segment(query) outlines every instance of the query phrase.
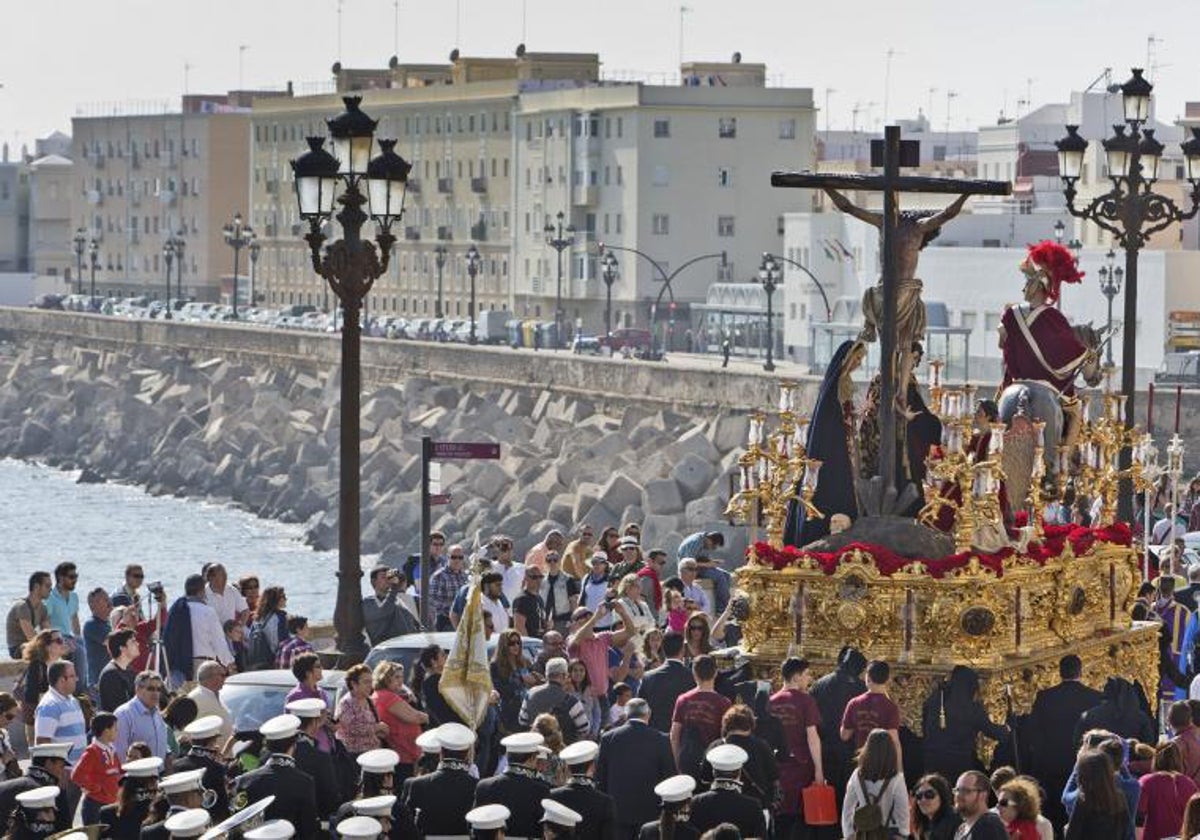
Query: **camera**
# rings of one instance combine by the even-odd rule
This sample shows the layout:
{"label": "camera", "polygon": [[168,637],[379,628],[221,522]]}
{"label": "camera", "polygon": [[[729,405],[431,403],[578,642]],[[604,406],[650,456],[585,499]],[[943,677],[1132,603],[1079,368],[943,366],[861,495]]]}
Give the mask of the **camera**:
{"label": "camera", "polygon": [[162,582],[160,581],[155,581],[147,584],[147,589],[152,596],[156,598],[161,598],[164,592]]}

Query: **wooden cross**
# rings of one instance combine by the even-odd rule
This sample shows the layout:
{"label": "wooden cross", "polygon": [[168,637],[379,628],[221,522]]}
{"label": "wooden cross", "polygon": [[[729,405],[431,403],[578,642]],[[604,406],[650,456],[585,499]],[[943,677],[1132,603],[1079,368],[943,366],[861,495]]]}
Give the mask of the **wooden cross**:
{"label": "wooden cross", "polygon": [[897,299],[895,255],[893,241],[899,212],[898,192],[970,195],[1009,195],[1012,185],[1006,181],[969,180],[921,176],[901,175],[901,142],[899,126],[886,126],[883,144],[883,175],[829,174],[806,172],[773,172],[770,184],[775,187],[876,191],[883,192],[883,219],[881,227],[883,262],[881,281],[883,292],[882,319],[879,330],[881,366],[879,471],[885,487],[896,487],[896,440],[895,397],[898,385],[895,378]]}

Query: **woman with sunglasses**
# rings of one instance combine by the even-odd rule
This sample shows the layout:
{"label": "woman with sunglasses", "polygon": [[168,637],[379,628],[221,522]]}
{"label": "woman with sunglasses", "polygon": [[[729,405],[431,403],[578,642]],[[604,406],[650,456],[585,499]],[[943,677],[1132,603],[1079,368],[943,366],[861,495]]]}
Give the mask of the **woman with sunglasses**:
{"label": "woman with sunglasses", "polygon": [[726,611],[711,624],[708,614],[699,610],[695,610],[690,613],[685,628],[685,636],[684,659],[685,663],[689,663],[698,656],[713,653],[713,640],[720,641],[724,639],[725,629],[730,613],[730,607],[727,605]]}
{"label": "woman with sunglasses", "polygon": [[523,654],[521,635],[515,630],[501,631],[490,665],[490,669],[493,686],[500,696],[499,714],[501,731],[505,735],[522,731],[519,721],[519,712],[530,687],[539,684],[540,679],[530,668],[530,663]]}
{"label": "woman with sunglasses", "polygon": [[24,716],[27,743],[34,743],[33,723],[35,710],[41,698],[49,688],[48,669],[52,663],[64,657],[66,650],[64,636],[57,630],[41,630],[24,646],[23,657],[26,664],[26,670],[23,678],[21,694],[22,711]]}
{"label": "woman with sunglasses", "polygon": [[911,833],[915,840],[952,840],[958,827],[962,821],[955,811],[953,805],[953,797],[949,782],[939,774],[931,774],[922,777],[914,788],[913,797],[915,807],[912,813]]}
{"label": "woman with sunglasses", "polygon": [[9,727],[20,713],[19,704],[15,697],[7,692],[0,692],[0,716],[2,716],[2,725],[0,725],[0,781],[10,780],[22,776],[17,757],[11,745],[9,735]]}
{"label": "woman with sunglasses", "polygon": [[1011,840],[1040,840],[1037,824],[1041,803],[1039,791],[1032,782],[1018,777],[1004,784],[999,790],[997,800],[997,812],[1004,821]]}

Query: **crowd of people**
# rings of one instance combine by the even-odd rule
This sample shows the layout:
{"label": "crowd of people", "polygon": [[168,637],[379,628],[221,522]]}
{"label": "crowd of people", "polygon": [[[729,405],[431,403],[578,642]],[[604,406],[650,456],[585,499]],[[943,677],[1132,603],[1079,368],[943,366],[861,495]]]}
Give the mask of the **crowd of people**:
{"label": "crowd of people", "polygon": [[[1162,621],[1164,666],[1177,679],[1162,697],[1162,727],[1140,686],[1113,675],[1100,693],[1084,685],[1079,658],[1063,657],[1060,684],[1039,694],[1029,715],[993,721],[979,699],[979,675],[963,665],[935,685],[921,711],[918,737],[890,696],[891,668],[848,647],[822,676],[800,656],[783,661],[775,688],[722,650],[737,643],[741,610],[719,556],[725,542],[719,532],[692,534],[675,551],[642,548],[637,525],[549,534],[518,559],[511,538],[498,534],[472,553],[434,532],[428,585],[421,586],[418,566],[372,568],[362,612],[369,644],[423,629],[455,630],[468,608],[472,576],[479,581],[482,624],[490,650],[491,703],[482,722],[466,721],[440,689],[448,652],[438,643],[423,648],[410,670],[394,660],[350,667],[333,703],[323,689],[324,670],[305,617],[288,613],[286,591],[246,574],[233,583],[222,564],[208,564],[184,581],[184,595],[173,601],[134,564],[115,589],[91,588],[81,617],[73,563],[35,574],[8,616],[8,650],[27,664],[14,693],[0,693],[0,714],[24,722],[31,763],[23,772],[7,735],[0,747],[0,835],[39,838],[69,829],[73,819],[109,826],[100,837],[287,836],[642,838],[1020,838],[1192,838],[1200,835],[1200,700],[1184,700],[1192,661],[1178,656],[1193,619],[1185,603],[1200,586],[1177,583],[1184,551],[1163,552],[1164,565],[1134,615]],[[280,712],[254,731],[239,730],[221,695],[228,674],[261,668],[289,668],[296,681]],[[992,741],[990,776],[975,749],[981,737]],[[428,596],[433,628],[422,628],[417,603]],[[255,816],[268,821],[257,829],[229,825]]]}

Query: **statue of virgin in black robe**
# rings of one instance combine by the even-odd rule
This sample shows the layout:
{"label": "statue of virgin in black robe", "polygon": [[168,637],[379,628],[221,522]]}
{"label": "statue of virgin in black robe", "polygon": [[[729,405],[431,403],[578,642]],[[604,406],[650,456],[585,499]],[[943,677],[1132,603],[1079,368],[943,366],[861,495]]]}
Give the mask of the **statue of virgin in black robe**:
{"label": "statue of virgin in black robe", "polygon": [[854,390],[851,375],[861,364],[866,354],[865,344],[849,340],[842,343],[834,354],[827,369],[812,413],[806,441],[807,456],[822,462],[812,504],[822,513],[820,518],[806,519],[804,505],[797,499],[790,503],[784,539],[786,544],[802,547],[829,534],[831,516],[841,513],[854,520],[859,513],[854,483],[858,471],[856,414],[853,399]]}

